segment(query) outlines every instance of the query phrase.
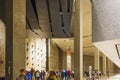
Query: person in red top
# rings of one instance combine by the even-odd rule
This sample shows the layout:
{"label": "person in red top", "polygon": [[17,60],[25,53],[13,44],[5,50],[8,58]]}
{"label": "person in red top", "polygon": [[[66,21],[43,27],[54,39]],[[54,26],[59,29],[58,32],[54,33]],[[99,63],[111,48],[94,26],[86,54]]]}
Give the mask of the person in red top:
{"label": "person in red top", "polygon": [[68,80],[71,79],[71,74],[72,74],[71,70],[68,70]]}

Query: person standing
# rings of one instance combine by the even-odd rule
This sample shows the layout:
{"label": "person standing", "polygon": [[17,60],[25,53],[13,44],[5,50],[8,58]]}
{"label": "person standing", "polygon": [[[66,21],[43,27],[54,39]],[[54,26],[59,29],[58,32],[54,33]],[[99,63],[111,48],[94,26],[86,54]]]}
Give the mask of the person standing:
{"label": "person standing", "polygon": [[69,71],[65,70],[65,80],[67,80],[68,76],[68,72]]}
{"label": "person standing", "polygon": [[68,80],[72,79],[71,78],[71,74],[72,74],[70,69],[69,71],[68,69]]}
{"label": "person standing", "polygon": [[61,76],[62,80],[64,80],[65,76],[65,70],[63,70],[61,74]]}
{"label": "person standing", "polygon": [[25,74],[25,69],[20,69],[20,74],[16,80],[27,80],[26,73]]}
{"label": "person standing", "polygon": [[46,74],[44,70],[42,72],[42,80],[45,80],[45,76]]}
{"label": "person standing", "polygon": [[35,71],[32,67],[30,71],[31,72],[32,78],[32,80],[35,80],[35,74],[34,76]]}
{"label": "person standing", "polygon": [[27,80],[32,80],[32,75],[30,71],[28,71],[26,75],[27,76]]}
{"label": "person standing", "polygon": [[41,74],[39,70],[38,69],[35,73],[35,80],[40,80],[40,79],[41,75],[40,77]]}
{"label": "person standing", "polygon": [[50,75],[47,80],[57,80],[57,79],[56,75],[54,71],[52,71],[51,70]]}

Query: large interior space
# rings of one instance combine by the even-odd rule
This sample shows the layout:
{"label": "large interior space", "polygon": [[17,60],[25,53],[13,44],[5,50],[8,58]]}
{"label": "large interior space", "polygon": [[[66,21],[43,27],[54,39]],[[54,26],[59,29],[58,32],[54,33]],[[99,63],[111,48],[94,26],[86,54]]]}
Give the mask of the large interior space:
{"label": "large interior space", "polygon": [[0,0],[0,80],[120,80],[120,21],[120,0]]}

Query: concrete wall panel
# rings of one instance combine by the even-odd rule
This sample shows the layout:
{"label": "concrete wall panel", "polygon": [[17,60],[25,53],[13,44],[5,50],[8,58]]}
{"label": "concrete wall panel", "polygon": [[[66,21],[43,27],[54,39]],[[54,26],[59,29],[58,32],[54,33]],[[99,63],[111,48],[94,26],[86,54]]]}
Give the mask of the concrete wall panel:
{"label": "concrete wall panel", "polygon": [[120,37],[120,21],[119,23],[120,19],[120,0],[92,0],[92,12],[93,10],[92,14],[93,18],[92,22],[93,26],[92,25],[93,29],[93,42],[105,41],[106,40],[119,39]]}

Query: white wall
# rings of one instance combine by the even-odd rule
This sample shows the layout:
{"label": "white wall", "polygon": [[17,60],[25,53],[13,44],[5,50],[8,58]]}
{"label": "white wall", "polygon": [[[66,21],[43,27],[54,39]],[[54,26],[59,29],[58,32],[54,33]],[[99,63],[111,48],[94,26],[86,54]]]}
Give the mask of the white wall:
{"label": "white wall", "polygon": [[26,41],[26,67],[29,68],[34,68],[36,70],[46,70],[46,39],[34,38],[27,38]]}
{"label": "white wall", "polygon": [[[5,25],[4,24],[0,19],[0,77],[4,77],[5,75]],[[3,62],[2,64],[1,62],[2,60]]]}

